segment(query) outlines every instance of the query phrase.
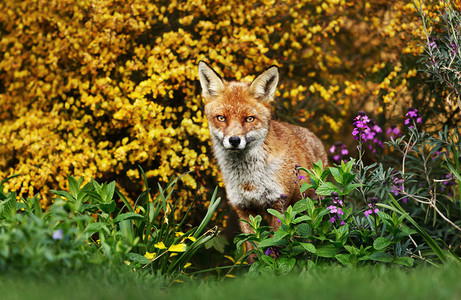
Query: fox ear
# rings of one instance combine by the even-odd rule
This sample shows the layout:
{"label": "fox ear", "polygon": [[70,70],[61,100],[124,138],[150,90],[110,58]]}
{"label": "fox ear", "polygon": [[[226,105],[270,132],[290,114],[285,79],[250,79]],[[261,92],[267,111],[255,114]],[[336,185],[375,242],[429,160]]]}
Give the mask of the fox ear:
{"label": "fox ear", "polygon": [[250,88],[250,93],[256,98],[264,102],[270,102],[274,100],[275,93],[276,89],[279,79],[279,69],[275,64],[267,69],[261,74],[251,83]]}
{"label": "fox ear", "polygon": [[198,70],[200,82],[202,89],[202,95],[205,100],[211,100],[211,98],[220,94],[224,90],[224,86],[223,81],[220,75],[215,71],[205,62],[201,60],[198,66]]}

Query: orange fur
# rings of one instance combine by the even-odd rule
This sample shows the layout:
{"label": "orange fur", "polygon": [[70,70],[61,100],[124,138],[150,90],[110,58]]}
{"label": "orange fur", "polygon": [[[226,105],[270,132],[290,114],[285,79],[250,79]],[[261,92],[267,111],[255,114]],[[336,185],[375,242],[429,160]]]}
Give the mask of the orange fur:
{"label": "orange fur", "polygon": [[[282,122],[271,120],[271,104],[273,100],[278,79],[278,68],[274,65],[258,76],[251,84],[224,80],[207,64],[202,61],[199,64],[199,74],[205,106],[205,111],[209,124],[213,145],[213,150],[223,176],[229,201],[236,211],[241,219],[249,220],[250,215],[267,214],[267,208],[273,208],[282,211],[289,205],[293,204],[300,199],[300,182],[294,174],[295,166],[311,167],[314,162],[321,160],[326,166],[327,156],[323,144],[312,132],[305,128]],[[279,225],[277,219],[270,214],[268,223],[276,229]],[[241,222],[241,231],[248,234],[251,230],[248,224]]]}

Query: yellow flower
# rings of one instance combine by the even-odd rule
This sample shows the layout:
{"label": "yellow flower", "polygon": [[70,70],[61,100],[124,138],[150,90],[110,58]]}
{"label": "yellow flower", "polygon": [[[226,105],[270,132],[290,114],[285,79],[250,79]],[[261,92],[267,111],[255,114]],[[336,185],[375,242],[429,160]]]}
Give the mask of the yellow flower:
{"label": "yellow flower", "polygon": [[156,256],[156,253],[145,252],[147,253],[144,255],[147,259],[153,260]]}
{"label": "yellow flower", "polygon": [[188,245],[180,243],[182,244],[173,245],[168,248],[168,251],[173,252],[185,252],[187,248],[187,246]]}
{"label": "yellow flower", "polygon": [[227,255],[223,256],[228,259],[233,263],[235,264],[235,261],[233,257]]}
{"label": "yellow flower", "polygon": [[162,249],[166,249],[166,247],[164,243],[162,242],[158,242],[160,243],[156,243],[154,246],[155,248]]}

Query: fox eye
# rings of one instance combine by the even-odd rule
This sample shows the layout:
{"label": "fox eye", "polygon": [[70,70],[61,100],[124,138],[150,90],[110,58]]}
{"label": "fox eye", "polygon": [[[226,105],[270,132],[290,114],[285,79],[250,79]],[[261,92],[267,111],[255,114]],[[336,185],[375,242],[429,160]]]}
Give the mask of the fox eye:
{"label": "fox eye", "polygon": [[226,121],[226,117],[221,115],[218,115],[217,118],[218,121],[221,122],[225,122]]}
{"label": "fox eye", "polygon": [[255,119],[255,117],[253,116],[248,116],[250,117],[246,117],[245,120],[245,121],[249,123],[254,121]]}

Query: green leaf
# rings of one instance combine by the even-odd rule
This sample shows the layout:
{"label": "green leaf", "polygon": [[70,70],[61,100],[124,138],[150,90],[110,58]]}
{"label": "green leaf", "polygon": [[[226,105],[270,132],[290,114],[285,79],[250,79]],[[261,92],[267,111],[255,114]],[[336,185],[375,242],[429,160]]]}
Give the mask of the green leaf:
{"label": "green leaf", "polygon": [[282,220],[286,219],[284,217],[284,215],[283,215],[278,211],[274,209],[269,209],[271,208],[267,209],[267,212],[278,218],[278,219]]}
{"label": "green leaf", "polygon": [[399,257],[393,262],[395,263],[410,267],[413,267],[414,261],[414,259],[410,257]]}
{"label": "green leaf", "polygon": [[113,197],[115,192],[115,188],[116,184],[115,181],[113,181],[109,183],[106,188],[105,202],[108,203],[112,201],[113,201]]}
{"label": "green leaf", "polygon": [[115,223],[119,222],[123,220],[132,219],[144,219],[144,216],[141,215],[136,213],[130,212],[126,213],[124,213],[117,216],[114,220]]}
{"label": "green leaf", "polygon": [[300,192],[300,193],[304,193],[307,190],[311,188],[315,188],[317,186],[312,184],[305,182],[301,185]]}
{"label": "green leaf", "polygon": [[97,206],[104,212],[108,214],[110,214],[115,211],[116,205],[115,201],[113,201],[109,203],[102,203]]}
{"label": "green leaf", "polygon": [[90,223],[84,230],[84,232],[90,234],[88,235],[93,235],[93,234],[98,232],[104,229],[107,233],[108,229],[106,223],[98,222],[93,222],[95,223]]}
{"label": "green leaf", "polygon": [[322,184],[316,189],[316,193],[319,195],[331,195],[332,192],[337,192],[338,194],[342,194],[341,193],[339,190],[333,183],[329,182],[326,182]]}
{"label": "green leaf", "polygon": [[63,197],[69,201],[74,201],[76,200],[72,195],[65,191],[57,190],[51,190],[51,194],[52,193],[59,196]]}
{"label": "green leaf", "polygon": [[261,262],[263,262],[268,265],[270,265],[270,266],[275,264],[276,262],[274,258],[268,255],[261,255],[257,257],[259,258]]}
{"label": "green leaf", "polygon": [[341,185],[343,185],[343,176],[341,174],[340,170],[336,167],[329,167],[329,169],[333,177],[336,181],[338,183]]}
{"label": "green leaf", "polygon": [[304,238],[308,238],[311,234],[311,228],[308,224],[304,223],[302,223],[296,226],[296,230],[300,236]]}
{"label": "green leaf", "polygon": [[403,215],[415,228],[439,258],[443,263],[447,263],[447,258],[445,254],[438,244],[435,241],[425,230],[421,228],[418,224],[400,205],[390,193],[389,196],[392,202],[393,206],[391,206],[380,203],[377,204],[378,206],[386,208],[399,213]]}
{"label": "green leaf", "polygon": [[16,197],[13,193],[9,193],[7,194],[8,198],[6,200],[0,201],[0,219],[4,219],[10,217],[15,213],[16,207]]}
{"label": "green leaf", "polygon": [[145,265],[151,263],[151,260],[147,258],[146,257],[136,253],[129,253],[125,256],[132,261],[137,262],[143,265]]}
{"label": "green leaf", "polygon": [[391,242],[388,238],[384,237],[378,237],[373,243],[374,250],[375,249],[379,251],[386,249],[391,243]]}
{"label": "green leaf", "polygon": [[311,218],[309,216],[305,215],[298,217],[294,220],[293,219],[293,224],[297,224],[302,222],[305,221],[311,220]]}
{"label": "green leaf", "polygon": [[337,253],[338,255],[338,249],[336,248],[332,245],[327,245],[320,248],[317,248],[317,253],[316,251],[317,256],[327,258],[332,258],[336,256]]}
{"label": "green leaf", "polygon": [[294,258],[281,257],[276,261],[277,263],[277,267],[279,271],[283,274],[289,273],[294,267],[296,263],[296,259]]}
{"label": "green leaf", "polygon": [[380,211],[377,212],[378,216],[379,216],[383,219],[390,220],[392,220],[391,215],[390,217],[387,213]]}
{"label": "green leaf", "polygon": [[383,252],[377,252],[368,256],[368,259],[376,261],[389,263],[393,262],[394,259],[393,256],[387,253]]}
{"label": "green leaf", "polygon": [[362,184],[356,183],[352,183],[354,184],[350,184],[346,186],[344,194],[348,194],[353,190],[361,186],[363,186]]}
{"label": "green leaf", "polygon": [[360,254],[360,250],[357,248],[353,246],[348,245],[344,245],[344,247],[350,254],[354,255],[358,255]]}
{"label": "green leaf", "polygon": [[344,173],[343,176],[343,186],[347,186],[355,179],[356,175],[351,173]]}
{"label": "green leaf", "polygon": [[300,243],[303,248],[307,251],[311,253],[316,254],[317,252],[317,250],[315,246],[311,243]]}
{"label": "green leaf", "polygon": [[71,192],[72,196],[76,199],[79,191],[79,186],[77,180],[73,177],[72,176],[68,176],[69,189]]}
{"label": "green leaf", "polygon": [[347,254],[337,254],[335,257],[340,263],[346,266],[352,264],[351,255]]}
{"label": "green leaf", "polygon": [[309,208],[308,201],[307,199],[301,199],[293,205],[293,211],[297,212],[298,213],[306,211]]}

